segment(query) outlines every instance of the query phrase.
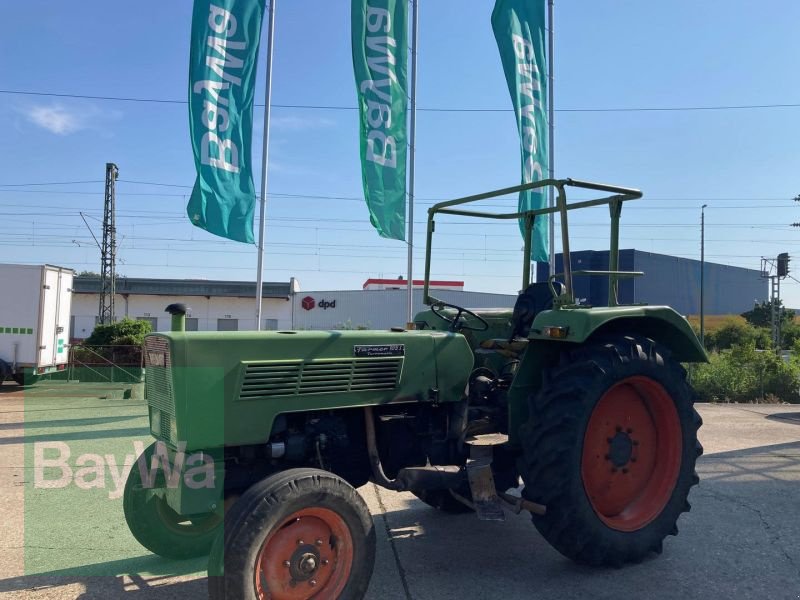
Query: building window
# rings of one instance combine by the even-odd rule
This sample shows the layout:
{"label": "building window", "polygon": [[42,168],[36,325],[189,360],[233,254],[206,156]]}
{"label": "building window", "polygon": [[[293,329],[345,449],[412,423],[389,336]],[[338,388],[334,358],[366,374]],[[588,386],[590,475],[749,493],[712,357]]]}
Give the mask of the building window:
{"label": "building window", "polygon": [[279,320],[275,319],[268,318],[264,320],[264,325],[263,329],[269,331],[274,331],[278,329],[278,321]]}
{"label": "building window", "polygon": [[150,323],[152,330],[153,331],[157,331],[158,319],[153,317],[137,317],[136,320],[139,321],[145,321]]}
{"label": "building window", "polygon": [[226,318],[222,319],[217,319],[217,331],[238,331],[238,319]]}
{"label": "building window", "polygon": [[187,317],[185,320],[185,327],[186,331],[198,331],[198,318]]}

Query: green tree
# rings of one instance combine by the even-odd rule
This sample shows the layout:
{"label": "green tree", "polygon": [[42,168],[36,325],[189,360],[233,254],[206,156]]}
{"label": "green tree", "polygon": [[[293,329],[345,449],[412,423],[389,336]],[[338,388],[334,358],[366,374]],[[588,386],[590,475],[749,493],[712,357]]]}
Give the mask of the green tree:
{"label": "green tree", "polygon": [[[753,309],[741,314],[750,324],[756,327],[771,327],[772,319],[772,300],[756,302]],[[778,306],[781,327],[783,328],[793,322],[795,314],[794,310],[788,309],[782,305],[782,301],[778,299],[776,302]]]}
{"label": "green tree", "polygon": [[144,337],[153,330],[149,322],[134,320],[126,317],[120,321],[110,324],[96,326],[91,336],[85,340],[84,344],[88,346],[141,346],[144,342]]}

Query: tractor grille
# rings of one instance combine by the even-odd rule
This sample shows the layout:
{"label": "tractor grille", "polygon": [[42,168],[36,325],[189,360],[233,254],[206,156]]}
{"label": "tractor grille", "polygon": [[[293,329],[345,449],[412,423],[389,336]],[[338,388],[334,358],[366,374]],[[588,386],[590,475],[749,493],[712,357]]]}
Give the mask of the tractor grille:
{"label": "tractor grille", "polygon": [[[165,338],[150,336],[145,338],[146,395],[149,405],[161,411],[167,415],[175,416],[175,406],[172,382],[171,361],[171,355],[168,341]],[[162,430],[166,422],[167,432],[169,429],[169,418],[164,420],[162,416]]]}
{"label": "tractor grille", "polygon": [[246,400],[277,396],[321,394],[326,393],[393,390],[397,387],[402,363],[402,357],[377,359],[367,358],[319,360],[310,362],[294,361],[248,363],[239,399]]}
{"label": "tractor grille", "polygon": [[171,421],[173,418],[173,416],[162,411],[161,413],[160,426],[160,439],[167,440],[167,441],[171,440],[170,430],[171,428]]}

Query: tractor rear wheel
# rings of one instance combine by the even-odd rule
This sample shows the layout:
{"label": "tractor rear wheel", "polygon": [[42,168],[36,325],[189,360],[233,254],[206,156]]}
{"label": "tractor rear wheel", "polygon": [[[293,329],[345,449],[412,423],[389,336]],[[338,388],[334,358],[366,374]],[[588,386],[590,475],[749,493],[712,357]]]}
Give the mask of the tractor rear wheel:
{"label": "tractor rear wheel", "polygon": [[356,490],[341,478],[329,472],[308,468],[286,470],[266,478],[250,487],[227,512],[224,525],[224,533],[218,537],[212,549],[209,561],[209,600],[239,599],[244,600],[304,600],[312,598],[359,600],[365,595],[373,571],[376,542],[372,518],[365,503]]}
{"label": "tractor rear wheel", "polygon": [[660,553],[665,536],[678,534],[676,523],[681,513],[691,510],[687,498],[691,487],[699,482],[694,463],[702,451],[696,433],[702,422],[693,407],[695,394],[686,381],[686,373],[679,363],[669,358],[668,350],[645,338],[619,336],[578,348],[563,355],[562,364],[546,372],[541,390],[530,399],[530,421],[521,428],[524,450],[522,473],[525,484],[523,497],[547,506],[546,515],[532,517],[536,528],[559,552],[579,563],[616,566],[641,560],[652,552]]}

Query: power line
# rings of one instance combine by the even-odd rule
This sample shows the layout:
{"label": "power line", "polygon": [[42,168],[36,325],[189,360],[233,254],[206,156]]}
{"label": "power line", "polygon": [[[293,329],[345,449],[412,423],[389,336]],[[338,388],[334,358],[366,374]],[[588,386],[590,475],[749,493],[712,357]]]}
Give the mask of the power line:
{"label": "power line", "polygon": [[104,181],[102,180],[86,180],[82,181],[51,182],[26,183],[8,184],[0,184],[0,186],[7,187],[21,187],[38,186],[61,185],[87,184],[104,183]]}
{"label": "power line", "polygon": [[[337,196],[306,194],[293,194],[274,192],[267,195],[272,199],[277,200],[299,199],[304,200],[328,200],[357,202],[364,203],[364,198],[355,196]],[[0,193],[24,193],[46,195],[67,195],[100,196],[102,192],[89,191],[35,190],[2,189],[4,184],[0,184]],[[778,209],[796,209],[796,205],[784,204],[751,204],[742,206],[724,205],[718,205],[714,208],[729,210]],[[696,206],[652,205],[640,203],[627,208],[627,210],[641,211],[650,210],[689,211],[696,210]],[[179,194],[144,192],[119,192],[116,196],[121,197],[187,198],[189,194]],[[428,199],[420,198],[416,205],[421,206],[430,206],[444,199]],[[508,205],[488,204],[481,204],[478,208],[496,208],[509,209]],[[674,199],[674,201],[686,202],[715,201],[713,200],[698,200]],[[760,200],[755,198],[748,199],[738,198],[727,201],[747,201]],[[652,201],[670,201],[666,198],[653,198]],[[158,184],[173,187],[184,187],[171,184]],[[763,200],[770,201],[781,200],[780,198]],[[70,208],[68,207],[54,207],[58,208]]]}
{"label": "power line", "polygon": [[[573,113],[615,113],[638,112],[685,112],[731,110],[771,109],[782,108],[800,108],[800,103],[770,103],[762,104],[687,106],[647,107],[642,106],[634,107],[556,108],[554,112]],[[139,97],[93,95],[35,91],[31,90],[0,90],[0,94],[94,100],[183,105],[188,104],[187,100]],[[417,110],[422,112],[481,113],[500,113],[513,112],[513,108],[428,107],[418,107]],[[273,103],[270,107],[284,109],[325,110],[338,111],[357,111],[356,106],[333,105],[285,104]],[[257,108],[265,105],[256,103]]]}
{"label": "power line", "polygon": [[[646,209],[693,209],[697,207],[658,207],[648,206],[647,203],[655,201],[674,202],[751,202],[756,201],[767,202],[782,201],[791,202],[787,197],[693,198],[651,197],[645,196],[644,203],[638,202],[627,208]],[[331,200],[364,201],[363,196],[352,196],[343,194],[331,195],[325,195],[306,193],[271,192],[267,195],[271,198],[289,198]],[[38,194],[48,194],[99,195],[103,192],[93,191],[51,190],[18,190],[0,189],[0,192],[18,192]],[[145,181],[124,180],[120,179],[119,182],[140,185],[146,185],[188,189],[192,190],[193,186],[177,184]],[[101,181],[77,181],[73,182],[47,183],[9,184],[0,183],[0,188],[54,185],[62,185],[82,183],[104,183]],[[168,197],[185,197],[190,194],[143,192],[122,192],[117,195]],[[796,204],[774,205],[755,204],[744,208],[797,208]],[[424,202],[440,202],[452,198],[429,198],[419,197],[415,199]],[[512,195],[500,197],[512,201],[518,197]],[[735,208],[727,206],[714,206],[713,208]],[[481,208],[491,206],[486,204],[480,204]]]}

